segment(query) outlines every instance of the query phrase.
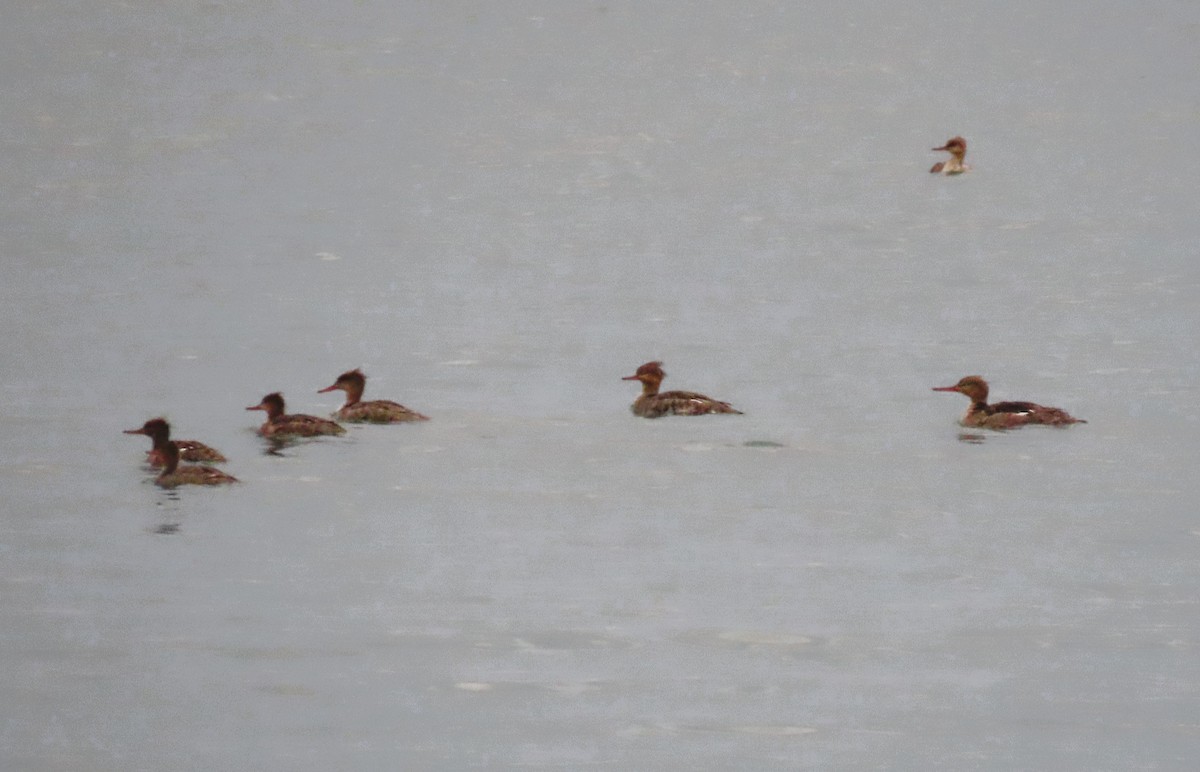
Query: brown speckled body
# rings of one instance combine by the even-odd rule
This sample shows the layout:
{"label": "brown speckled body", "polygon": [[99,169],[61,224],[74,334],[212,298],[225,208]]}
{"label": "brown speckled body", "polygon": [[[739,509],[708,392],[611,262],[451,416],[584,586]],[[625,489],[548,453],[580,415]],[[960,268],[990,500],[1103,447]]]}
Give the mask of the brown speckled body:
{"label": "brown speckled body", "polygon": [[381,424],[426,421],[428,417],[390,400],[361,401],[366,377],[360,370],[356,369],[340,374],[333,385],[317,391],[323,394],[335,390],[343,390],[347,396],[345,404],[334,414],[337,418],[349,422],[364,422]]}
{"label": "brown speckled body", "polygon": [[970,168],[964,161],[967,145],[966,140],[959,135],[950,139],[941,147],[932,148],[933,151],[946,151],[952,155],[948,160],[937,163],[930,169],[930,173],[946,175],[957,175],[969,170]]}
{"label": "brown speckled body", "polygon": [[979,375],[965,376],[953,386],[935,387],[933,391],[954,392],[963,394],[971,400],[971,404],[959,423],[966,427],[1005,430],[1029,424],[1064,426],[1076,423],[1087,423],[1082,419],[1076,419],[1060,408],[1043,406],[1032,402],[1010,401],[987,404],[989,389],[987,382]]}
{"label": "brown speckled body", "polygon": [[[161,467],[165,465],[164,448],[170,440],[170,425],[164,418],[149,419],[141,428],[125,430],[125,434],[139,434],[151,437],[152,449],[147,452],[147,463],[153,467]],[[174,440],[182,460],[195,463],[222,463],[227,460],[220,452],[200,442],[193,440]]]}
{"label": "brown speckled body", "polygon": [[286,414],[284,398],[278,392],[265,395],[259,405],[248,406],[245,410],[264,410],[267,414],[267,419],[257,431],[263,437],[285,438],[290,437],[310,437],[326,435],[340,435],[345,433],[345,428],[331,420],[303,414]]}
{"label": "brown speckled body", "polygon": [[643,391],[630,408],[635,415],[648,418],[655,418],[667,415],[700,415],[713,413],[734,414],[741,414],[741,411],[734,409],[729,403],[713,399],[702,394],[686,391],[671,391],[659,393],[659,387],[666,374],[661,368],[661,362],[651,362],[641,365],[634,375],[622,378],[625,380],[636,380],[642,383]]}
{"label": "brown speckled body", "polygon": [[162,449],[164,468],[154,482],[162,488],[173,488],[184,484],[203,485],[219,485],[237,482],[236,478],[211,466],[195,465],[179,466],[180,450],[175,442],[168,441]]}

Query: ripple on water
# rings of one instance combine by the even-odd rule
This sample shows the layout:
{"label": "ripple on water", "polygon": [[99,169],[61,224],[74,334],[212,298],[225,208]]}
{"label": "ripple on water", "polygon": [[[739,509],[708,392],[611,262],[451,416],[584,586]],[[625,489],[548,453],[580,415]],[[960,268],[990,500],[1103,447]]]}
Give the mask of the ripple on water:
{"label": "ripple on water", "polygon": [[623,730],[618,734],[628,737],[661,736],[676,735],[683,732],[730,733],[766,737],[791,738],[816,734],[819,730],[814,727],[795,725],[738,725],[704,724],[672,725],[662,723],[633,725]]}
{"label": "ripple on water", "polygon": [[769,440],[748,440],[742,443],[743,447],[749,448],[769,450],[776,450],[788,447],[781,443]]}
{"label": "ripple on water", "polygon": [[772,647],[792,650],[810,647],[817,641],[811,637],[799,634],[748,630],[729,630],[699,629],[685,632],[675,637],[681,642],[696,645],[702,645],[733,649],[756,647]]}
{"label": "ripple on water", "polygon": [[477,693],[490,691],[494,689],[494,685],[486,682],[458,682],[454,685],[456,689],[464,691]]}
{"label": "ripple on water", "polygon": [[564,651],[606,649],[627,649],[631,647],[631,642],[587,631],[550,631],[536,634],[517,637],[513,639],[514,647],[519,650],[530,651]]}
{"label": "ripple on water", "polygon": [[296,684],[269,684],[257,688],[261,692],[281,696],[304,697],[311,697],[316,696],[316,691],[304,685]]}
{"label": "ripple on water", "polygon": [[548,691],[567,696],[578,696],[583,694],[597,691],[606,687],[608,682],[594,681],[581,681],[577,682],[565,681],[546,682],[534,681],[501,681],[497,682],[477,681],[462,681],[454,683],[454,688],[460,691],[472,693],[488,693],[492,692],[509,693],[535,691]]}
{"label": "ripple on water", "polygon": [[764,736],[790,737],[808,735],[816,733],[817,729],[813,727],[788,725],[747,725],[730,727],[729,731],[737,733]]}

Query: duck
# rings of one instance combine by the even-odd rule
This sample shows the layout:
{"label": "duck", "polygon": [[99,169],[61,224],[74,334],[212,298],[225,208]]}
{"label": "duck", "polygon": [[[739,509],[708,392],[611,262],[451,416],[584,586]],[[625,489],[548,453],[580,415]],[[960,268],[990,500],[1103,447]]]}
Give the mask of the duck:
{"label": "duck", "polygon": [[365,385],[366,376],[357,368],[340,374],[332,385],[320,390],[316,393],[326,393],[336,390],[343,390],[346,394],[345,404],[333,414],[337,418],[349,422],[357,423],[364,422],[381,424],[426,421],[428,417],[390,400],[361,401]]}
{"label": "duck", "polygon": [[659,393],[659,386],[666,375],[662,368],[662,362],[652,361],[641,365],[633,375],[624,377],[621,380],[634,380],[642,382],[642,394],[632,403],[631,410],[637,416],[648,418],[656,418],[666,415],[743,414],[728,403],[711,398],[702,394],[686,391],[671,391]]}
{"label": "duck", "polygon": [[164,488],[173,488],[183,484],[206,485],[219,485],[239,482],[236,478],[212,466],[200,465],[179,465],[181,450],[176,442],[168,440],[162,447],[163,469],[155,480],[155,484]]}
{"label": "duck", "polygon": [[929,173],[947,175],[956,175],[970,170],[970,166],[964,163],[967,146],[966,140],[960,136],[955,136],[950,139],[941,147],[932,148],[933,151],[945,151],[950,153],[951,157],[945,161],[938,162],[932,166]]}
{"label": "duck", "polygon": [[[147,421],[140,428],[124,430],[126,434],[148,436],[152,442],[152,449],[147,452],[147,462],[152,468],[165,466],[164,447],[170,441],[170,425],[165,418],[155,418]],[[214,448],[195,440],[175,440],[182,461],[212,464],[227,462],[226,457]]]}
{"label": "duck", "polygon": [[303,414],[285,414],[286,405],[282,394],[277,391],[264,396],[259,404],[244,408],[249,411],[262,410],[267,413],[267,419],[257,431],[262,437],[310,437],[324,435],[340,435],[345,433],[345,428],[331,420]]}
{"label": "duck", "polygon": [[971,399],[971,405],[960,421],[962,426],[1000,430],[1009,429],[1031,424],[1062,426],[1078,423],[1087,423],[1086,420],[1075,418],[1061,408],[1049,407],[1026,401],[1008,401],[988,404],[989,385],[983,378],[977,375],[970,375],[962,378],[953,386],[933,387],[933,391],[961,393]]}

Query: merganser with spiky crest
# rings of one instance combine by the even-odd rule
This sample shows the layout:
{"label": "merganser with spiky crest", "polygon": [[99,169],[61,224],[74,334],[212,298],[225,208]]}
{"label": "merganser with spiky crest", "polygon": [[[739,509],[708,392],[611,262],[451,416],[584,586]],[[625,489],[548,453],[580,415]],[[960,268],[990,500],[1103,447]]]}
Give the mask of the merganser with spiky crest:
{"label": "merganser with spiky crest", "polygon": [[331,420],[303,414],[286,414],[284,398],[280,392],[264,395],[260,404],[247,407],[247,411],[262,410],[267,413],[267,419],[257,431],[262,437],[309,437],[325,435],[339,435],[345,433],[345,428]]}
{"label": "merganser with spiky crest", "polygon": [[964,159],[967,148],[966,140],[960,136],[955,136],[949,140],[941,147],[932,148],[933,151],[945,151],[950,153],[951,157],[945,161],[935,163],[929,172],[936,174],[949,175],[957,175],[970,170],[970,166],[964,163]]}
{"label": "merganser with spiky crest", "polygon": [[168,440],[162,448],[164,468],[155,480],[155,484],[165,488],[173,488],[183,484],[206,485],[219,485],[239,482],[236,478],[214,467],[202,465],[179,465],[181,451],[176,442]]}
{"label": "merganser with spiky crest", "polygon": [[316,393],[325,393],[340,389],[346,393],[346,402],[334,415],[343,421],[377,423],[381,424],[407,422],[426,421],[428,417],[390,400],[361,401],[366,378],[359,368],[340,374],[331,386],[321,389]]}
{"label": "merganser with spiky crest", "polygon": [[1076,423],[1087,423],[1082,419],[1076,419],[1060,408],[1043,406],[1032,402],[1010,401],[987,404],[989,389],[987,382],[977,374],[961,378],[954,386],[934,387],[934,391],[961,393],[971,399],[971,405],[960,421],[962,426],[1002,430],[1032,424],[1064,426]]}
{"label": "merganser with spiky crest", "polygon": [[700,415],[713,413],[732,414],[743,414],[728,403],[716,400],[699,393],[684,391],[671,391],[659,393],[659,387],[666,374],[662,369],[661,362],[653,361],[641,365],[634,375],[623,377],[622,380],[636,380],[642,383],[642,393],[632,404],[631,409],[634,414],[641,417],[654,418],[670,414],[679,415]]}
{"label": "merganser with spiky crest", "polygon": [[[170,440],[170,425],[163,417],[147,420],[142,427],[123,431],[127,434],[148,436],[152,442],[152,449],[147,452],[147,463],[153,467],[161,467],[165,465],[164,448]],[[200,442],[193,440],[175,440],[182,461],[206,463],[222,463],[227,460],[220,452]]]}

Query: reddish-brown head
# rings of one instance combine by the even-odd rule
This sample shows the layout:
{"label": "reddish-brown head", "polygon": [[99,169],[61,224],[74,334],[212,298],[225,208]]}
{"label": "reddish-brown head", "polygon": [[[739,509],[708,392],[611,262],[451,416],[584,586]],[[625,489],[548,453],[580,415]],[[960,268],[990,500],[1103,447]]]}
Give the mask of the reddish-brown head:
{"label": "reddish-brown head", "polygon": [[164,441],[169,439],[170,429],[168,422],[163,418],[157,418],[146,421],[142,427],[136,429],[124,430],[126,434],[136,434],[148,436],[155,440],[160,438]]}
{"label": "reddish-brown head", "polygon": [[652,361],[644,364],[639,367],[634,375],[623,377],[622,380],[637,380],[644,383],[649,382],[660,382],[666,375],[662,368],[662,362],[658,361]]}
{"label": "reddish-brown head", "polygon": [[986,403],[989,390],[987,382],[981,377],[976,375],[962,377],[954,386],[934,387],[933,391],[956,392],[963,394],[976,403]]}
{"label": "reddish-brown head", "polygon": [[949,152],[960,159],[964,157],[967,149],[967,144],[965,139],[960,136],[955,136],[947,141],[943,146],[932,148],[933,151],[944,151]]}
{"label": "reddish-brown head", "polygon": [[337,390],[341,390],[349,393],[356,389],[361,393],[365,385],[365,376],[360,369],[356,369],[342,373],[331,386],[321,389],[316,393],[325,393]]}
{"label": "reddish-brown head", "polygon": [[266,411],[269,417],[274,417],[278,415],[282,415],[285,411],[285,402],[281,393],[276,392],[265,395],[259,404],[247,407],[247,411],[260,410]]}

